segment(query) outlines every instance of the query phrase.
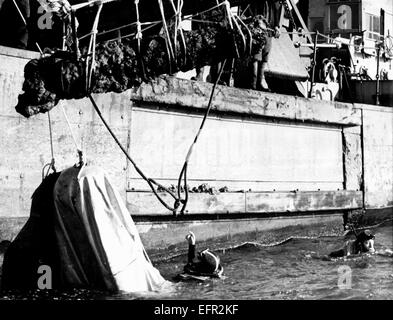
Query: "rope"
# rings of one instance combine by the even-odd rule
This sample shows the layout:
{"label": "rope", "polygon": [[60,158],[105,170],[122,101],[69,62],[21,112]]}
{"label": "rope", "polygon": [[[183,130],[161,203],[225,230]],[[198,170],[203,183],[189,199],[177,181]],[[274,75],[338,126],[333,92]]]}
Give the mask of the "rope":
{"label": "rope", "polygon": [[174,51],[173,50],[169,32],[165,17],[165,14],[162,0],[157,0],[158,2],[159,7],[162,19],[163,26],[166,37],[165,40],[168,53],[169,63],[170,73],[173,73],[171,72],[172,66],[172,64],[175,59]]}
{"label": "rope", "polygon": [[[158,21],[146,22],[141,22],[141,25],[151,25],[141,30],[144,32],[162,23],[162,20]],[[189,20],[193,21],[192,17],[193,17],[206,13],[215,9],[222,5],[221,4],[213,7],[204,11],[197,13],[186,18],[183,18],[183,20]],[[106,31],[103,32],[98,34],[99,35],[105,34],[120,29],[130,26],[134,25],[137,23],[135,21],[134,23],[126,25]],[[134,37],[137,33],[131,33],[124,36],[114,38],[109,40],[104,40],[107,41],[117,41],[118,39],[122,39],[130,37]],[[199,20],[197,21],[202,22],[214,24],[220,24],[220,23],[213,21],[203,20]],[[85,35],[80,38],[81,39],[85,38],[90,35],[90,33]],[[175,15],[170,18],[171,19],[175,17]]]}
{"label": "rope", "polygon": [[63,31],[62,40],[62,51],[65,51],[67,46],[67,26],[64,20],[62,23],[62,33]]}
{"label": "rope", "polygon": [[186,58],[186,43],[181,25],[182,21],[182,16],[183,0],[178,0],[177,4],[177,8],[175,5],[173,1],[174,0],[170,0],[170,2],[175,13],[175,26],[174,43],[175,57],[177,57],[177,33],[179,32],[182,41],[183,51],[183,60],[185,64]]}
{"label": "rope", "polygon": [[259,247],[273,247],[281,245],[289,242],[293,240],[313,240],[318,239],[322,237],[327,237],[325,236],[291,236],[287,237],[282,240],[269,243],[266,244],[257,242],[251,242],[247,241],[242,243],[238,245],[223,249],[221,250],[228,250],[240,248],[247,245],[253,245]]}
{"label": "rope", "polygon": [[[42,170],[42,180],[48,176],[49,174],[50,169],[52,169],[54,173],[55,171],[56,173],[55,162],[54,154],[53,141],[52,128],[51,124],[50,111],[47,112],[48,116],[49,130],[50,140],[51,158],[51,162],[44,165],[43,169]],[[45,171],[46,168],[48,168],[46,172],[45,174]]]}
{"label": "rope", "polygon": [[144,62],[142,58],[141,51],[141,42],[143,35],[141,27],[142,23],[141,25],[139,14],[139,0],[136,0],[134,1],[136,13],[137,22],[136,20],[137,30],[136,36],[137,42],[137,57],[140,67],[141,67],[142,77],[145,81],[147,79]]}
{"label": "rope", "polygon": [[[246,52],[246,46],[247,46],[245,37],[237,21],[234,17],[234,15],[231,10],[229,0],[228,2],[227,0],[222,3],[226,6],[225,7],[227,15],[230,25],[231,29],[233,30],[235,26],[242,39],[243,45],[243,53]],[[236,40],[234,34],[233,36],[234,45],[236,52],[236,53],[237,58],[241,58],[240,57],[237,46]]]}
{"label": "rope", "polygon": [[[175,60],[177,53],[176,41],[177,37],[177,32],[179,32],[181,37],[184,57],[186,56],[186,47],[184,35],[181,26],[182,20],[188,20],[201,23],[220,24],[220,22],[206,20],[194,19],[196,17],[209,12],[225,5],[225,10],[227,14],[229,25],[231,29],[236,28],[240,35],[244,45],[245,51],[246,51],[248,44],[246,44],[246,38],[240,26],[240,25],[246,30],[251,43],[252,43],[252,35],[246,24],[242,21],[240,17],[234,15],[227,6],[231,6],[228,1],[222,2],[208,9],[191,15],[185,18],[182,18],[181,13],[183,5],[183,0],[178,0],[177,8],[172,0],[170,2],[175,13],[170,19],[175,18],[175,35],[174,48],[171,40],[166,22],[162,0],[158,0],[161,14],[162,20],[158,21],[144,22],[142,23],[137,21],[132,23],[123,25],[119,27],[98,33],[96,34],[99,36],[131,26],[137,25],[137,31],[123,36],[104,41],[115,41],[130,37],[135,37],[139,39],[141,33],[161,23],[163,24],[164,30],[166,37],[167,52],[171,62]],[[78,38],[79,41],[93,34],[93,31]],[[142,29],[139,27],[145,25],[149,25],[146,29]],[[139,3],[140,0],[134,0],[135,4]],[[98,2],[96,0],[92,3]],[[138,17],[138,8],[137,10],[137,15]]]}
{"label": "rope", "polygon": [[141,28],[141,24],[139,16],[139,0],[136,0],[134,1],[136,13],[137,22],[136,20],[137,32],[136,36],[138,47],[138,54],[140,54],[141,44],[141,40],[143,36]]}
{"label": "rope", "polygon": [[119,1],[117,0],[90,0],[88,1],[83,3],[72,5],[72,9],[73,11],[77,11],[78,10],[96,3],[100,5],[116,1]]}
{"label": "rope", "polygon": [[194,19],[190,18],[192,17],[186,17],[188,18],[184,18],[183,21],[188,21],[201,23],[212,24],[218,25],[222,24],[219,22],[206,20]]}
{"label": "rope", "polygon": [[[25,27],[27,27],[27,23],[25,18],[18,5],[15,0],[12,0],[14,5],[17,10],[19,15],[22,20],[23,24],[24,22]],[[41,48],[37,42],[35,42],[35,44],[41,55],[42,57],[43,53],[43,52]]]}
{"label": "rope", "polygon": [[48,118],[49,128],[50,138],[50,142],[51,154],[53,160],[54,158],[54,152],[53,143],[52,128],[51,124],[50,111],[48,111]]}
{"label": "rope", "polygon": [[[113,38],[109,40],[104,40],[108,42],[112,41],[116,41],[130,37],[134,37],[136,36],[136,32],[132,33],[131,33],[124,36]],[[141,30],[142,33],[156,26],[162,22],[160,21],[158,22],[157,22]]]}
{"label": "rope", "polygon": [[[242,25],[246,30],[248,34],[249,38],[249,50],[248,54],[251,55],[252,53],[252,43],[253,39],[252,38],[252,34],[250,30],[247,25],[243,22],[241,18],[237,16],[234,17],[237,18],[237,19]],[[247,48],[245,45],[245,49],[244,52],[248,51],[247,50]]]}
{"label": "rope", "polygon": [[[172,192],[151,178],[146,177],[142,171],[128,153],[122,145],[116,136],[113,132],[104,118],[91,94],[88,95],[88,96],[95,110],[99,116],[101,120],[117,144],[128,159],[132,164],[139,175],[146,181],[156,197],[167,209],[171,211],[175,214],[180,202]],[[175,205],[172,207],[170,206],[163,200],[154,187],[154,185],[158,186],[164,190],[175,199]]]}
{"label": "rope", "polygon": [[27,25],[27,23],[18,5],[15,0],[12,0],[22,20],[25,25],[26,27]]}
{"label": "rope", "polygon": [[72,139],[76,148],[79,159],[79,165],[82,166],[84,162],[83,159],[83,153],[81,147],[79,147],[79,146],[74,135],[72,128],[67,115],[63,106],[62,104],[61,107],[61,108],[66,121],[71,134]]}
{"label": "rope", "polygon": [[197,13],[192,15],[191,17],[194,17],[199,16],[206,13],[216,9],[224,4],[222,3],[220,3],[208,9]]}
{"label": "rope", "polygon": [[[96,35],[98,36],[101,36],[109,33],[123,29],[129,27],[131,27],[137,24],[137,22],[133,22],[133,23],[126,24],[119,27],[114,28],[100,32]],[[156,25],[162,22],[160,21],[153,21],[151,22],[141,22],[140,25],[142,26],[146,25],[150,25],[154,24]],[[85,35],[80,37],[79,39],[81,40],[81,39],[85,38],[91,34],[89,33]]]}
{"label": "rope", "polygon": [[171,4],[175,14],[175,19],[174,42],[174,54],[176,58],[177,56],[177,49],[176,42],[178,30],[179,23],[180,25],[179,19],[181,19],[181,17],[179,17],[179,13],[178,10],[175,5],[173,1],[174,0],[169,0]]}
{"label": "rope", "polygon": [[183,48],[183,63],[185,64],[187,60],[186,61],[187,47],[186,42],[183,31],[182,26],[182,12],[184,4],[183,0],[178,0],[178,4],[179,20],[179,24],[178,26],[182,42]]}
{"label": "rope", "polygon": [[[182,202],[183,205],[179,213],[183,214],[187,205],[188,200],[187,171],[188,163],[194,147],[203,128],[211,108],[215,90],[218,83],[221,77],[226,61],[225,59],[221,66],[217,79],[214,83],[207,108],[199,129],[189,149],[181,172],[178,181],[178,192],[177,196],[168,189],[153,179],[147,177],[128,153],[116,136],[104,118],[94,99],[89,92],[88,96],[94,108],[104,125],[107,129],[121,150],[134,167],[137,172],[148,184],[153,193],[163,206],[176,215],[177,210]],[[157,192],[154,186],[155,185],[163,190],[173,197],[175,201],[173,207],[169,206],[161,197]],[[181,192],[180,188],[182,179],[184,176],[184,181],[185,199],[181,200]],[[68,119],[65,117],[70,128],[72,136],[76,145],[76,141],[73,135]],[[65,115],[64,108],[63,111]]]}
{"label": "rope", "polygon": [[96,43],[96,38],[98,30],[98,25],[101,12],[103,7],[103,3],[100,3],[99,5],[93,25],[91,33],[91,37],[90,39],[88,53],[86,59],[86,92],[90,92],[92,74],[95,67],[95,55],[96,49],[95,51]]}
{"label": "rope", "polygon": [[219,74],[213,86],[206,111],[198,131],[192,143],[189,148],[188,152],[186,156],[184,164],[179,176],[178,181],[178,197],[180,200],[181,182],[183,175],[184,177],[184,183],[185,197],[182,208],[181,207],[180,213],[183,214],[187,205],[188,199],[187,173],[188,163],[192,153],[195,145],[201,133],[203,128],[212,106],[212,102],[214,95],[216,87],[220,79],[226,63],[226,59],[222,62]]}
{"label": "rope", "polygon": [[[98,36],[105,35],[105,34],[120,30],[121,29],[128,27],[130,27],[136,24],[135,22],[130,24],[119,26],[121,27],[114,28],[100,32],[97,34]],[[80,40],[81,40],[91,35],[92,33],[90,32],[78,38]]]}

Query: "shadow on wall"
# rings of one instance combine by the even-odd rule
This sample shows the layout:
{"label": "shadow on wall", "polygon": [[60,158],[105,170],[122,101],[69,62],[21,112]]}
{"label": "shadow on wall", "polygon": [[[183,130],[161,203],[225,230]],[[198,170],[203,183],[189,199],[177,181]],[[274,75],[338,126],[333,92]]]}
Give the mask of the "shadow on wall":
{"label": "shadow on wall", "polygon": [[2,268],[4,256],[5,251],[6,251],[11,243],[11,242],[7,240],[4,240],[0,242],[0,287],[1,289],[1,284]]}

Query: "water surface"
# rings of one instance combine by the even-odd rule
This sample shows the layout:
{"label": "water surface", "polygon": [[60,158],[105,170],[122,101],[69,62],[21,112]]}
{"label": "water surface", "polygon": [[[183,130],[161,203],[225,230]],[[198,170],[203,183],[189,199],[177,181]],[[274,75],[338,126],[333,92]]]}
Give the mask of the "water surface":
{"label": "water surface", "polygon": [[[328,253],[341,247],[345,240],[343,237],[322,237],[313,239],[295,239],[274,247],[266,247],[254,242],[232,249],[218,251],[224,268],[224,278],[211,280],[204,282],[183,282],[173,284],[171,290],[163,293],[141,294],[109,294],[84,290],[75,290],[71,292],[38,292],[22,293],[9,292],[0,299],[51,299],[55,300],[64,299],[114,299],[118,300],[129,299],[257,299],[393,299],[393,259],[391,255],[365,254],[349,258],[333,260],[323,259]],[[372,230],[376,234],[375,249],[379,252],[383,252],[387,249],[393,251],[393,226],[391,223]],[[155,264],[165,278],[172,281],[173,277],[181,272],[186,259],[186,255],[182,255],[166,261],[162,261]],[[348,266],[351,271],[351,288],[343,289],[338,286],[339,274],[338,270],[340,266]]]}

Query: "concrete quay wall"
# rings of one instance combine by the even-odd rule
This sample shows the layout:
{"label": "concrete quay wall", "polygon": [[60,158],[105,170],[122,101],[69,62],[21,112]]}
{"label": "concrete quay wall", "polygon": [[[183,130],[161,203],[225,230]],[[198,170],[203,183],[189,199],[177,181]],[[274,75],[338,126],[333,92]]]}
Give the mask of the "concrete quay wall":
{"label": "concrete quay wall", "polygon": [[[50,112],[56,168],[61,171],[79,161],[71,133],[63,114],[62,107],[69,118],[74,136],[84,153],[88,164],[101,166],[106,170],[124,198],[145,242],[156,246],[164,235],[158,229],[172,234],[166,244],[183,240],[184,235],[174,230],[183,224],[184,230],[203,221],[208,221],[206,237],[247,231],[248,227],[258,225],[263,229],[269,226],[273,228],[303,222],[307,224],[320,223],[328,211],[337,219],[337,213],[362,208],[384,208],[393,206],[393,108],[313,100],[290,96],[219,86],[216,91],[211,113],[190,160],[187,183],[193,188],[205,183],[216,189],[227,187],[228,192],[214,193],[191,193],[185,220],[175,221],[171,214],[153,196],[145,182],[141,179],[103,126],[88,99],[62,101]],[[164,76],[139,87],[119,94],[111,93],[94,96],[100,109],[119,139],[146,175],[167,186],[176,183],[188,149],[200,125],[212,88],[211,84]],[[29,214],[32,193],[42,180],[42,167],[51,160],[48,114],[42,114],[26,119],[16,113],[14,107],[23,84],[23,68],[29,59],[36,57],[35,53],[1,47],[0,68],[0,240],[13,238]],[[279,219],[276,224],[272,217]]]}

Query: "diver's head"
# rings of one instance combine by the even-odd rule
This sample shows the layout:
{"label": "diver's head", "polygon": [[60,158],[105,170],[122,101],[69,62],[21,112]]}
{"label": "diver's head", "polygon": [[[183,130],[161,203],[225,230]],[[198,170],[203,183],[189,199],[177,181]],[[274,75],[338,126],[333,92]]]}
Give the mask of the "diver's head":
{"label": "diver's head", "polygon": [[364,230],[357,235],[357,242],[360,244],[361,252],[371,252],[371,253],[375,252],[374,245],[374,243],[375,235],[370,232],[370,230]]}
{"label": "diver's head", "polygon": [[220,261],[219,257],[215,255],[207,249],[199,253],[199,258],[204,264],[208,272],[214,273],[215,272],[219,269],[220,265]]}

